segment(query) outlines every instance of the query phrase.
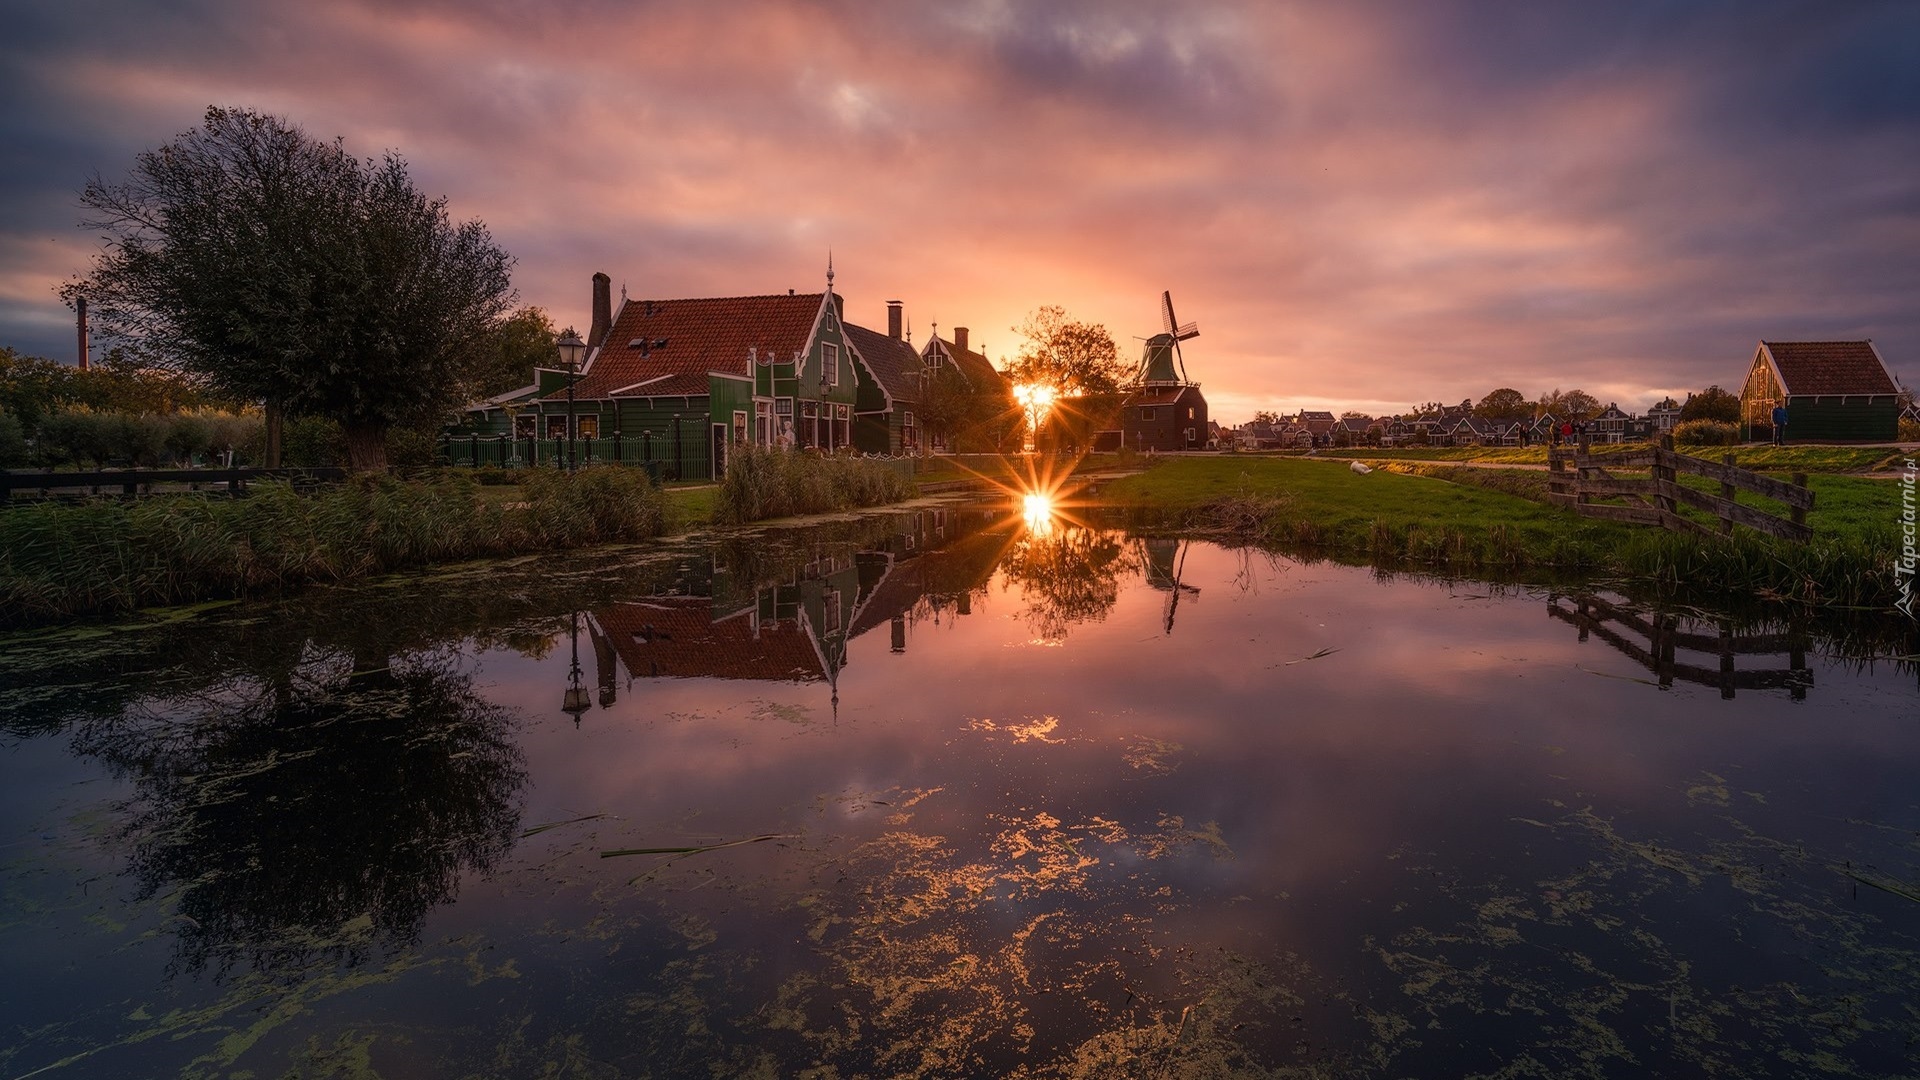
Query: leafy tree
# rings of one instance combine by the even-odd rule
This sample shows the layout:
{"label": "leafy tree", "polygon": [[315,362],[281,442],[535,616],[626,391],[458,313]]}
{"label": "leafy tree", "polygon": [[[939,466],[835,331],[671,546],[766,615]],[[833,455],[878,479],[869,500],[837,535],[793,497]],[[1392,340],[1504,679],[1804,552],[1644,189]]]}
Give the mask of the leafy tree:
{"label": "leafy tree", "polygon": [[518,389],[533,383],[535,366],[553,367],[557,362],[556,344],[558,333],[548,314],[538,306],[528,306],[495,321],[491,328],[481,360],[474,373],[468,400],[476,400]]}
{"label": "leafy tree", "polygon": [[1681,422],[1696,420],[1712,420],[1737,424],[1740,420],[1740,398],[1716,385],[1711,385],[1697,394],[1690,394],[1681,407],[1679,418]]}
{"label": "leafy tree", "polygon": [[1534,406],[1520,391],[1510,388],[1499,388],[1488,393],[1473,409],[1474,415],[1482,419],[1509,422],[1530,418],[1533,414]]}
{"label": "leafy tree", "polygon": [[73,399],[72,375],[78,370],[45,358],[23,356],[11,347],[0,346],[0,400],[28,433],[36,430],[44,417],[69,405]]}
{"label": "leafy tree", "polygon": [[937,432],[943,435],[947,449],[959,452],[992,452],[1006,448],[1024,421],[1023,414],[1011,397],[1006,380],[995,379],[987,386],[975,387],[950,364],[929,372],[916,412],[920,422],[928,432]]}
{"label": "leafy tree", "polygon": [[1255,413],[1253,422],[1258,424],[1277,425],[1281,422],[1277,413],[1269,410],[1262,410]]}
{"label": "leafy tree", "polygon": [[1564,392],[1557,388],[1541,396],[1539,403],[1540,411],[1560,419],[1579,421],[1597,414],[1602,409],[1597,399],[1579,388]]}
{"label": "leafy tree", "polygon": [[[277,117],[218,107],[208,109],[201,126],[139,156],[129,178],[117,184],[94,178],[80,195],[89,226],[104,230],[109,241],[89,277],[73,280],[62,290],[70,302],[85,295],[105,336],[121,342],[143,363],[190,373],[230,400],[265,402],[271,414],[322,416],[341,424],[351,466],[364,470],[385,467],[384,437],[390,428],[439,422],[464,402],[495,321],[511,304],[510,260],[479,221],[452,224],[444,199],[428,199],[414,188],[403,157],[360,160]],[[278,459],[270,423],[268,463]]]}
{"label": "leafy tree", "polygon": [[1066,395],[1079,394],[1096,395],[1114,392],[1133,374],[1122,364],[1112,335],[1101,325],[1073,321],[1060,306],[1044,306],[1031,313],[1023,326],[1012,328],[1025,340],[1008,373],[1014,384],[1045,384]]}
{"label": "leafy tree", "polygon": [[0,410],[0,468],[20,467],[28,463],[29,449],[25,439],[23,426],[17,418],[4,410]]}

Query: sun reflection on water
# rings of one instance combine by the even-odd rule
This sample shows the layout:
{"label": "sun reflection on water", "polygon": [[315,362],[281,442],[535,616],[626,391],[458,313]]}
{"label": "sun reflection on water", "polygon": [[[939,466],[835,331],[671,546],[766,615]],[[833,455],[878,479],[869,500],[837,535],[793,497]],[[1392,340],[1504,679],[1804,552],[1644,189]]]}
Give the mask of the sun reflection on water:
{"label": "sun reflection on water", "polygon": [[1053,529],[1053,507],[1051,499],[1046,494],[1036,493],[1029,493],[1024,496],[1023,505],[1023,516],[1029,532],[1037,536],[1049,535]]}

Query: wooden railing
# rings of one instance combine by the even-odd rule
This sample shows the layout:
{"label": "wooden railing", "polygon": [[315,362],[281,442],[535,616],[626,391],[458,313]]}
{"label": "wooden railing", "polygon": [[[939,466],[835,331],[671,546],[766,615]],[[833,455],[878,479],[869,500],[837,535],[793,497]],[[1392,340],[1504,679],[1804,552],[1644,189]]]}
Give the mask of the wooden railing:
{"label": "wooden railing", "polygon": [[288,480],[296,483],[337,481],[344,478],[346,470],[336,467],[270,469],[249,467],[191,469],[111,469],[79,472],[45,471],[0,471],[0,505],[11,501],[14,492],[36,492],[43,497],[57,494],[99,494],[117,489],[123,495],[151,494],[155,485],[186,486],[187,490],[200,490],[207,487],[220,488],[233,495],[243,495],[250,480]]}
{"label": "wooden railing", "polygon": [[[1555,448],[1549,451],[1549,499],[1587,517],[1661,526],[1667,529],[1713,533],[1710,527],[1679,512],[1681,503],[1717,517],[1719,534],[1730,534],[1737,523],[1778,538],[1804,542],[1813,534],[1804,517],[1814,504],[1814,493],[1806,487],[1806,473],[1795,473],[1791,483],[1734,466],[1731,452],[1719,463],[1675,452],[1671,435],[1662,435],[1656,445],[1600,455],[1593,453],[1585,435],[1577,448]],[[1741,490],[1779,501],[1789,509],[1785,518],[1737,500]],[[1720,482],[1718,495],[1681,484],[1677,477],[1684,472]],[[1649,469],[1647,478],[1616,476],[1610,469]],[[1618,498],[1624,502],[1598,502]]]}
{"label": "wooden railing", "polygon": [[[1581,643],[1594,635],[1654,674],[1660,687],[1669,689],[1676,680],[1719,689],[1723,698],[1733,698],[1737,690],[1786,689],[1794,700],[1803,699],[1815,680],[1807,661],[1809,642],[1803,634],[1787,633],[1734,636],[1729,622],[1720,622],[1717,635],[1680,631],[1678,618],[1670,614],[1643,614],[1594,596],[1548,597],[1548,616],[1576,627]],[[1783,656],[1787,667],[1737,669],[1735,656]],[[1676,656],[1677,649],[1717,657],[1716,667],[1690,663]]]}

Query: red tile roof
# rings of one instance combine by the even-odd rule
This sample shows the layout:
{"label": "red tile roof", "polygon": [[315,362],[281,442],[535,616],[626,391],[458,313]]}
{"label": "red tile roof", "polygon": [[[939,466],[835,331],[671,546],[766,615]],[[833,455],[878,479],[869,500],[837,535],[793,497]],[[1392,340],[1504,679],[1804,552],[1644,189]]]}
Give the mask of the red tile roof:
{"label": "red tile roof", "polygon": [[1787,394],[1791,396],[1832,395],[1894,395],[1898,390],[1870,341],[1763,342],[1760,347],[1770,355]]}
{"label": "red tile roof", "polygon": [[[715,371],[746,375],[750,349],[789,361],[796,351],[807,348],[824,294],[803,294],[646,301],[632,298],[624,302],[605,341],[584,370],[574,389],[576,397],[590,400],[632,396],[704,394],[709,391],[708,372]],[[566,398],[565,388],[545,396],[550,400]]]}
{"label": "red tile roof", "polygon": [[749,611],[716,618],[712,599],[701,597],[657,597],[638,602],[616,604],[593,611],[593,617],[632,677],[674,677],[703,676],[734,679],[821,681],[825,679],[820,653],[797,618],[761,622],[756,631]]}

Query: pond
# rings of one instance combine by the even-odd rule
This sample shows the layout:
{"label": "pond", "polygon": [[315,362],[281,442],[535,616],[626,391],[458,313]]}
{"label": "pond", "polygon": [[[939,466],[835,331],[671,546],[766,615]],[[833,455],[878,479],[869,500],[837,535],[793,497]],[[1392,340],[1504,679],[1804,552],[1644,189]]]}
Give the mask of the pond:
{"label": "pond", "polygon": [[0,864],[1,1080],[18,1077],[869,1076],[1904,1076],[1920,1061],[1920,683],[1908,630],[1859,632],[1646,606],[1604,588],[1438,581],[1033,513],[954,505],[684,544],[466,566],[123,628],[86,628],[0,640]]}

